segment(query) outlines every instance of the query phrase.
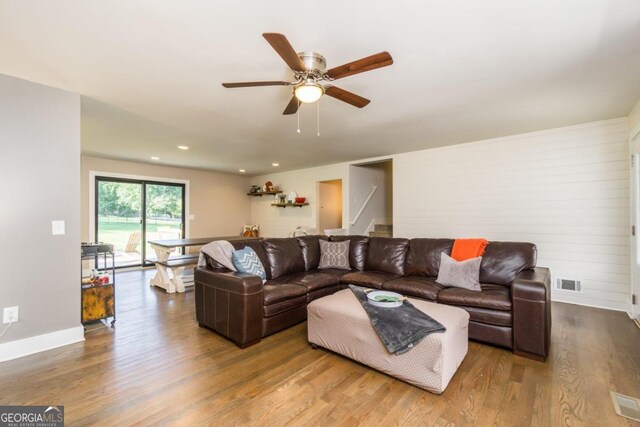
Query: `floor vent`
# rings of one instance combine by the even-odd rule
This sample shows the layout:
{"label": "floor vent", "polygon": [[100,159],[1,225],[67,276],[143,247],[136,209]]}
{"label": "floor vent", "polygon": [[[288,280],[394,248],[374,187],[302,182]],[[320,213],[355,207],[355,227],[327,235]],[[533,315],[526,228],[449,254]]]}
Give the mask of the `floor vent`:
{"label": "floor vent", "polygon": [[555,288],[558,290],[574,292],[582,292],[582,288],[580,280],[556,278],[556,284]]}
{"label": "floor vent", "polygon": [[619,415],[636,421],[640,421],[640,399],[635,398],[627,396],[611,391],[611,395],[615,411]]}

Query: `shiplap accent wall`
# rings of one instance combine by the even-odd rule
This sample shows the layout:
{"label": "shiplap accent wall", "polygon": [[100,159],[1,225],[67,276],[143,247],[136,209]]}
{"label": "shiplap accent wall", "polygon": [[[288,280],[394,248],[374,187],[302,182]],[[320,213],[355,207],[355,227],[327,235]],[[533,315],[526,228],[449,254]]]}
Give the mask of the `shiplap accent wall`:
{"label": "shiplap accent wall", "polygon": [[394,156],[394,236],[402,237],[484,237],[490,240],[515,241],[530,241],[538,245],[538,265],[549,267],[554,277],[582,280],[583,294],[552,291],[552,299],[619,310],[630,310],[630,233],[628,120],[624,118],[409,153]]}

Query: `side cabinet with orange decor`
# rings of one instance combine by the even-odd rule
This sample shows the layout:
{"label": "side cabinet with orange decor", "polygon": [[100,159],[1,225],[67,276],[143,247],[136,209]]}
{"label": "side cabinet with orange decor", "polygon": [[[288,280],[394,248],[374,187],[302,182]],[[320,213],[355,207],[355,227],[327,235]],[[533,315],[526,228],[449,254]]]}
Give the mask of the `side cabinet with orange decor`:
{"label": "side cabinet with orange decor", "polygon": [[97,251],[93,252],[83,244],[82,260],[81,289],[81,320],[83,325],[98,321],[106,321],[111,318],[111,327],[115,324],[116,319],[115,296],[115,259],[112,245],[102,245],[98,246]]}

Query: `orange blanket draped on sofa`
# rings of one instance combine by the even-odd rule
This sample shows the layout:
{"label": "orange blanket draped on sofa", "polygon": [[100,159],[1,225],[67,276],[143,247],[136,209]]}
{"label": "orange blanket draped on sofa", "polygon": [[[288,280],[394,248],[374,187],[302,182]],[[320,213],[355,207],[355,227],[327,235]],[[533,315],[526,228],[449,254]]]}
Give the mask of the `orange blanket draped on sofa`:
{"label": "orange blanket draped on sofa", "polygon": [[483,255],[488,242],[486,239],[456,239],[454,242],[451,255],[451,258],[459,262],[478,257]]}

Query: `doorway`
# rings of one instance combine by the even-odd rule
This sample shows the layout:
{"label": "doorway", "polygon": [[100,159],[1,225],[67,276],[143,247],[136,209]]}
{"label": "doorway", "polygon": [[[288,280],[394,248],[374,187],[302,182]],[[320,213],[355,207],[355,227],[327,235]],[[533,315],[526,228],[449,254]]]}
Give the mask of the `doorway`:
{"label": "doorway", "polygon": [[111,243],[114,247],[116,268],[153,265],[146,260],[155,254],[147,242],[157,239],[179,239],[185,235],[185,184],[100,176],[95,176],[95,231],[96,241]]}
{"label": "doorway", "polygon": [[318,182],[318,198],[319,202],[318,207],[318,229],[320,234],[327,234],[326,230],[331,230],[342,229],[343,225],[342,220],[342,179],[334,179],[336,180],[322,181]]}

